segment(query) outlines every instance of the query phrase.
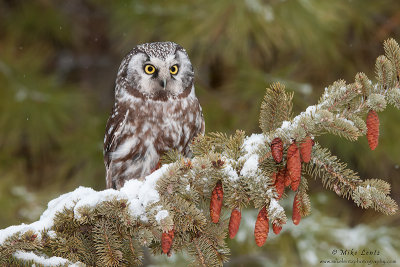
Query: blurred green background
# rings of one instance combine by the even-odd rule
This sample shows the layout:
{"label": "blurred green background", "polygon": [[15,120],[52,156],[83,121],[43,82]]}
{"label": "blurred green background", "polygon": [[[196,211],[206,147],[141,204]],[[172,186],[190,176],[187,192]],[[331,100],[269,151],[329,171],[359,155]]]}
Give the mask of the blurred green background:
{"label": "blurred green background", "polygon": [[[383,53],[382,42],[391,36],[400,42],[400,1],[346,0],[327,1],[311,0],[188,0],[184,1],[84,0],[0,0],[0,229],[15,224],[37,220],[49,200],[80,185],[102,190],[105,186],[102,146],[105,124],[113,103],[113,86],[120,61],[131,48],[140,43],[155,41],[174,41],[185,47],[195,68],[196,91],[204,111],[207,131],[220,131],[230,133],[242,128],[247,133],[260,132],[258,125],[259,107],[266,88],[272,82],[279,81],[295,92],[294,103],[295,115],[316,102],[325,87],[341,77],[351,83],[359,70],[373,79],[375,59]],[[283,232],[261,249],[255,248],[251,227],[240,232],[242,237],[230,242],[232,254],[230,266],[254,266],[292,264],[317,264],[308,255],[314,253],[319,260],[330,255],[330,247],[356,246],[354,243],[343,244],[333,238],[356,233],[356,239],[363,237],[366,244],[384,249],[392,247],[392,257],[399,257],[400,215],[385,216],[373,211],[359,209],[351,202],[323,189],[320,181],[309,181],[314,213],[293,230],[291,221]],[[328,147],[364,178],[381,178],[393,185],[392,197],[400,203],[400,111],[389,108],[380,114],[381,128],[380,144],[374,152],[370,151],[365,137],[354,143],[331,136],[319,137],[318,141]],[[185,267],[184,254],[167,260]],[[147,259],[146,264],[166,264],[165,258]],[[247,219],[255,221],[255,211],[249,210],[246,214]],[[360,227],[366,227],[365,231],[353,232]],[[377,236],[366,238],[371,231]],[[337,229],[348,229],[335,235]],[[291,203],[287,200],[288,217]],[[380,237],[388,238],[381,242],[376,241]]]}

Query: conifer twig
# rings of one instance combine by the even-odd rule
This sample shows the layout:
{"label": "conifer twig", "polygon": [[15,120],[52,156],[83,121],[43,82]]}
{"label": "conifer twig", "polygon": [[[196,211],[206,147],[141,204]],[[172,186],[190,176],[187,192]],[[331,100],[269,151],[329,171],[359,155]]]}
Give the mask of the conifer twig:
{"label": "conifer twig", "polygon": [[[0,231],[0,264],[11,265],[21,260],[16,257],[18,251],[66,257],[70,261],[81,261],[88,265],[116,266],[126,262],[138,264],[141,260],[140,252],[135,252],[135,245],[148,246],[153,254],[162,254],[161,237],[163,232],[174,230],[173,245],[169,247],[168,255],[186,249],[200,266],[222,266],[229,252],[225,242],[228,218],[222,214],[226,211],[248,206],[263,210],[264,223],[260,233],[262,244],[269,228],[266,218],[270,218],[276,232],[287,222],[286,212],[279,202],[281,197],[288,197],[284,194],[285,186],[295,191],[292,220],[296,224],[312,210],[308,193],[307,177],[320,178],[324,186],[335,191],[338,195],[352,199],[360,208],[371,208],[388,215],[396,213],[398,207],[394,200],[389,197],[390,185],[382,180],[374,179],[362,180],[355,172],[312,139],[328,132],[353,141],[367,133],[367,126],[362,117],[372,110],[376,112],[384,111],[388,103],[400,108],[399,76],[400,72],[400,46],[392,39],[384,43],[386,55],[378,58],[376,67],[378,82],[374,85],[364,73],[357,74],[353,84],[347,84],[343,81],[336,82],[327,88],[318,103],[291,119],[292,94],[286,92],[282,84],[273,84],[264,98],[260,115],[260,124],[263,134],[254,134],[246,137],[241,130],[230,136],[222,133],[212,133],[195,139],[191,148],[195,157],[191,159],[184,159],[179,153],[169,152],[164,158],[168,162],[141,181],[135,180],[127,181],[120,191],[110,189],[98,192],[92,189],[81,187],[50,202],[40,220],[30,225],[13,226]],[[222,207],[221,215],[212,222],[208,208],[217,183],[218,185],[218,208]],[[300,153],[304,145],[309,146]]]}

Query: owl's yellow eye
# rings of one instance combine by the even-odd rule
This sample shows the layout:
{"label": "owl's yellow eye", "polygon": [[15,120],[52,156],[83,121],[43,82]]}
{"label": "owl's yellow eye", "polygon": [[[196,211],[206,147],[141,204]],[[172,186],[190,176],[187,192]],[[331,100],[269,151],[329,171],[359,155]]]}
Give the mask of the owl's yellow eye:
{"label": "owl's yellow eye", "polygon": [[147,74],[149,74],[149,75],[154,73],[155,71],[155,67],[153,65],[149,64],[148,64],[146,65],[145,65],[144,69]]}
{"label": "owl's yellow eye", "polygon": [[179,69],[178,66],[179,65],[174,65],[170,67],[170,73],[173,75],[177,74]]}

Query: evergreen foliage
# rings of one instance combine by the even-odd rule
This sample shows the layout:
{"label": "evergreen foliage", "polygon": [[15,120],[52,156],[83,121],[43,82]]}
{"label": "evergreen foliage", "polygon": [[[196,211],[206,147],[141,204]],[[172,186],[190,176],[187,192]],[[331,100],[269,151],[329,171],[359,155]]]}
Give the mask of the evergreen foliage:
{"label": "evergreen foliage", "polygon": [[283,121],[289,120],[291,115],[292,109],[292,102],[293,94],[287,93],[284,86],[278,83],[271,85],[272,88],[268,88],[263,101],[261,105],[260,120],[260,127],[265,134],[276,129],[281,126]]}
{"label": "evergreen foliage", "polygon": [[[233,209],[249,206],[266,211],[269,221],[283,227],[287,220],[285,211],[280,205],[273,177],[288,161],[286,155],[279,164],[272,158],[270,144],[273,139],[279,137],[282,141],[285,156],[289,146],[299,144],[309,136],[315,137],[327,133],[331,133],[353,141],[366,133],[363,119],[369,110],[383,111],[388,103],[397,107],[400,100],[391,98],[399,94],[399,69],[400,49],[395,40],[391,39],[384,43],[386,55],[377,59],[376,69],[378,82],[374,85],[365,74],[358,73],[353,84],[347,84],[341,80],[334,83],[326,89],[319,102],[294,118],[290,119],[292,94],[286,93],[282,85],[274,84],[268,89],[262,105],[260,123],[263,133],[246,137],[242,130],[230,136],[222,133],[213,133],[198,137],[192,145],[194,159],[185,159],[173,150],[164,157],[165,162],[171,162],[150,176],[158,177],[155,186],[160,199],[143,206],[145,212],[140,216],[134,216],[129,208],[132,203],[129,199],[118,198],[118,192],[111,190],[99,192],[102,196],[115,195],[113,199],[104,199],[94,205],[89,205],[65,207],[57,212],[50,229],[37,232],[22,230],[11,235],[0,246],[0,265],[21,265],[21,255],[31,252],[44,257],[61,257],[66,260],[59,265],[75,263],[91,266],[132,266],[139,265],[143,257],[142,247],[148,247],[153,254],[161,254],[161,237],[163,232],[175,231],[171,253],[186,250],[192,257],[194,265],[207,266],[220,266],[228,260],[229,251],[225,242],[229,221],[226,215]],[[302,162],[302,177],[297,193],[300,216],[307,216],[311,210],[307,179],[312,177],[320,179],[323,185],[340,196],[352,199],[361,208],[371,208],[389,215],[394,214],[399,207],[389,196],[390,184],[376,179],[363,180],[335,156],[315,142],[309,163]],[[212,192],[218,182],[222,184],[224,195],[222,215],[217,223],[212,223],[208,209]],[[29,264],[36,260],[30,259]]]}
{"label": "evergreen foliage", "polygon": [[[171,40],[183,45],[187,50],[195,66],[196,93],[199,97],[207,123],[205,131],[219,131],[231,134],[233,129],[242,129],[249,133],[258,131],[259,109],[266,84],[279,81],[296,93],[293,106],[297,113],[315,101],[323,85],[341,77],[350,80],[357,69],[372,77],[373,68],[367,68],[379,52],[381,42],[388,36],[398,37],[400,32],[395,23],[398,19],[399,1],[338,0],[333,3],[323,3],[318,0],[271,1],[241,0],[237,3],[223,0],[216,4],[214,0],[158,1],[139,2],[134,0],[110,1],[76,0],[32,1],[0,1],[0,61],[12,72],[12,76],[0,71],[0,166],[3,175],[0,181],[0,206],[3,212],[0,218],[0,228],[19,223],[35,221],[44,210],[49,200],[80,185],[91,187],[99,190],[104,187],[102,153],[102,141],[105,123],[111,107],[113,85],[120,60],[134,45],[144,42]],[[391,141],[398,135],[400,127],[394,125],[381,132],[387,136],[376,152],[360,157],[353,155],[359,143],[336,142],[335,137],[327,136],[319,140],[322,145],[330,147],[354,168],[358,168],[363,176],[375,176],[397,177],[400,154],[398,144]],[[399,120],[399,114],[391,107],[381,119],[391,121]],[[9,90],[17,83],[26,89],[29,96],[22,101],[23,90]],[[31,99],[32,95],[47,95],[47,102],[43,103]],[[400,188],[393,179],[394,194]],[[345,211],[350,212],[350,204]]]}

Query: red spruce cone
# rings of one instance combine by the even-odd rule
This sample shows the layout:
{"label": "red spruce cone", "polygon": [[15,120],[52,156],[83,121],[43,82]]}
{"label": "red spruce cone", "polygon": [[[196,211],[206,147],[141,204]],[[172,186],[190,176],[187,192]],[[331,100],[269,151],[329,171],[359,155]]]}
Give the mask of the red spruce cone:
{"label": "red spruce cone", "polygon": [[292,220],[295,225],[298,225],[301,219],[300,210],[300,202],[298,196],[298,192],[295,196],[293,203],[293,207]]}
{"label": "red spruce cone", "polygon": [[257,217],[254,233],[255,239],[257,246],[262,247],[265,242],[267,238],[269,230],[269,226],[268,215],[266,210],[264,206],[260,211]]}
{"label": "red spruce cone", "polygon": [[287,153],[287,169],[289,173],[292,182],[291,185],[292,190],[295,191],[297,190],[300,183],[301,173],[301,166],[300,153],[295,141],[289,147]]}
{"label": "red spruce cone", "polygon": [[229,236],[232,240],[234,238],[237,233],[238,232],[241,220],[241,213],[239,209],[237,208],[236,208],[232,210],[230,219],[229,224]]}
{"label": "red spruce cone", "polygon": [[370,149],[373,150],[377,147],[379,139],[379,119],[378,115],[374,110],[370,110],[367,116],[366,122],[367,128],[367,138]]}
{"label": "red spruce cone", "polygon": [[271,152],[274,159],[276,163],[280,163],[282,161],[283,155],[283,144],[281,139],[277,137],[278,138],[273,139],[272,143],[271,144]]}
{"label": "red spruce cone", "polygon": [[285,187],[290,186],[292,182],[291,179],[289,172],[287,169],[287,166],[284,170],[284,185]]}
{"label": "red spruce cone", "polygon": [[221,181],[218,181],[212,193],[210,204],[210,215],[212,222],[217,223],[218,223],[220,216],[222,206],[223,198],[223,190]]}
{"label": "red spruce cone", "polygon": [[170,251],[174,237],[174,231],[173,229],[166,233],[164,231],[162,234],[161,244],[162,250],[164,254],[168,254]]}
{"label": "red spruce cone", "polygon": [[292,191],[296,191],[298,188],[300,184],[300,179],[298,180],[292,181],[291,186]]}
{"label": "red spruce cone", "polygon": [[278,198],[276,199],[280,199],[282,196],[284,191],[285,185],[285,169],[281,169],[276,176],[276,180],[275,184],[276,190],[278,194]]}
{"label": "red spruce cone", "polygon": [[282,229],[282,226],[277,225],[279,224],[272,223],[273,232],[277,235],[279,234]]}
{"label": "red spruce cone", "polygon": [[310,136],[307,136],[303,142],[300,146],[300,150],[301,158],[303,162],[308,163],[311,159],[311,154],[313,143],[313,141]]}

